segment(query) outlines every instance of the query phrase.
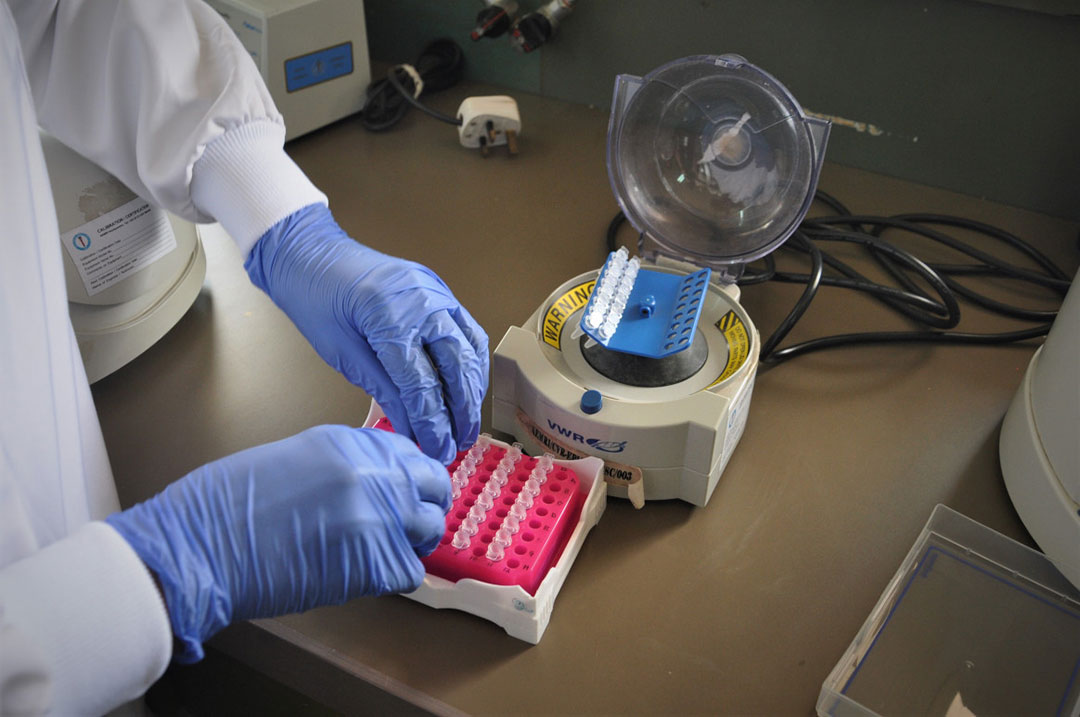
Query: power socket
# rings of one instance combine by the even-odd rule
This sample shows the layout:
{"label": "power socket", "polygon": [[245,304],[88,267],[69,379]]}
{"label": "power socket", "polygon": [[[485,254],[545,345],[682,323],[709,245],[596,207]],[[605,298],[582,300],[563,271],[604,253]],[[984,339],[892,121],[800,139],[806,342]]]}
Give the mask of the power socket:
{"label": "power socket", "polygon": [[456,114],[461,123],[458,130],[461,145],[468,148],[479,148],[484,156],[488,154],[491,147],[506,145],[511,156],[518,153],[517,139],[521,129],[520,116],[516,102],[512,97],[502,95],[498,96],[488,96],[470,97],[463,101]]}

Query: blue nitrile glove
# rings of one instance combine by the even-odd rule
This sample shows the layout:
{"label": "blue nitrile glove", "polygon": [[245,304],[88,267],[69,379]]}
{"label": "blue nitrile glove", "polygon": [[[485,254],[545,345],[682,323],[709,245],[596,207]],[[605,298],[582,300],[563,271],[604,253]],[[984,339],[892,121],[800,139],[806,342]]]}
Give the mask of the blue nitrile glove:
{"label": "blue nitrile glove", "polygon": [[341,603],[356,597],[411,591],[420,585],[425,571],[418,557],[434,550],[445,530],[445,515],[451,505],[450,482],[446,468],[420,452],[411,440],[387,431],[323,425],[283,440],[245,450],[197,469],[152,498],[105,520],[124,537],[160,582],[175,637],[181,642],[176,661],[193,663],[203,656],[202,642],[234,620],[273,616]]}
{"label": "blue nitrile glove", "polygon": [[385,412],[397,432],[416,439],[424,452],[448,465],[459,450],[467,449],[478,436],[482,401],[488,385],[488,337],[440,279],[427,267],[366,248],[347,236],[324,205],[310,205],[282,220],[258,240],[244,265],[250,277],[285,312],[326,362],[373,396]]}

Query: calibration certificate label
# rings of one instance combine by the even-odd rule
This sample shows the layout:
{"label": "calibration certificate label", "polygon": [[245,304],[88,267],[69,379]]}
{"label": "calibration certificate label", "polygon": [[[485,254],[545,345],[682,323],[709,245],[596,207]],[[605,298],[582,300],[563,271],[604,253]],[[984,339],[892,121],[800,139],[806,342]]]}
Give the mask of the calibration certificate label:
{"label": "calibration certificate label", "polygon": [[568,318],[576,311],[583,308],[587,303],[596,284],[596,280],[589,280],[570,289],[554,301],[545,312],[542,325],[543,341],[553,347],[561,350],[561,332]]}
{"label": "calibration certificate label", "polygon": [[[538,443],[561,459],[576,460],[586,457],[587,454],[554,437],[542,429],[527,415],[519,410],[516,416],[519,426]],[[629,486],[642,482],[642,470],[638,467],[614,462],[604,458],[604,477],[606,482],[616,485]]]}
{"label": "calibration certificate label", "polygon": [[166,213],[155,209],[143,199],[137,198],[60,236],[61,240],[78,271],[88,294],[92,296],[107,289],[174,250],[177,243]]}

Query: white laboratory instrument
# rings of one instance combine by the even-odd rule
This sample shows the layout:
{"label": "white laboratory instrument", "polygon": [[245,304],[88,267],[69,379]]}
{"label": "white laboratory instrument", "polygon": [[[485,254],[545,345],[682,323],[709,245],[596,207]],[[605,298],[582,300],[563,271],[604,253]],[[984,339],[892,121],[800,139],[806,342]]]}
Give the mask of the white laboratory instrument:
{"label": "white laboratory instrument", "polygon": [[[493,427],[518,437],[530,452],[549,451],[563,458],[602,457],[609,494],[628,498],[639,508],[645,500],[678,499],[705,506],[744,429],[757,369],[760,336],[740,303],[735,280],[746,264],[778,248],[795,230],[812,203],[830,124],[807,116],[795,99],[776,79],[737,55],[688,57],[665,65],[642,77],[622,75],[617,78],[608,132],[608,171],[614,193],[629,222],[640,232],[640,278],[663,282],[665,277],[706,288],[690,319],[679,315],[681,304],[654,313],[632,298],[614,329],[615,338],[660,321],[678,345],[662,358],[620,349],[588,333],[583,321],[595,288],[614,264],[576,276],[557,288],[521,327],[511,327],[494,351]],[[708,270],[712,280],[695,284]]]}
{"label": "white laboratory instrument", "polygon": [[371,77],[363,2],[359,0],[205,0],[225,19],[252,57],[269,89],[275,104],[285,119],[287,140],[300,136],[357,112],[361,109]]}
{"label": "white laboratory instrument", "polygon": [[1045,554],[1074,585],[1080,588],[1080,359],[1080,278],[1078,274],[1044,343],[1035,353],[1003,421],[999,443],[1001,466],[1008,493],[1022,521]]}
{"label": "white laboratory instrument", "polygon": [[178,322],[195,301],[205,279],[206,259],[194,225],[170,214],[139,197],[116,178],[49,135],[40,134],[57,214],[71,321],[89,381],[94,382],[116,371],[153,345]]}

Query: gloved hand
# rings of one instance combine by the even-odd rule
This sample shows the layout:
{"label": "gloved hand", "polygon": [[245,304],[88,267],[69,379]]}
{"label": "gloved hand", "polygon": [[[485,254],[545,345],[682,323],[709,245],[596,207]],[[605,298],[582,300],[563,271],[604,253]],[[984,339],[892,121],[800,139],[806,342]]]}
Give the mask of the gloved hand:
{"label": "gloved hand", "polygon": [[451,504],[450,483],[446,468],[421,453],[411,440],[387,431],[323,425],[283,440],[249,449],[196,469],[152,498],[105,520],[124,537],[159,580],[175,636],[181,641],[178,662],[195,662],[203,656],[202,642],[234,620],[273,616],[344,602],[352,598],[415,590],[423,579],[424,569],[418,557],[432,552],[445,531],[445,515]]}
{"label": "gloved hand", "polygon": [[388,256],[358,244],[340,229],[325,205],[310,205],[279,222],[258,240],[244,265],[251,279],[287,314],[324,360],[376,399],[399,434],[416,439],[424,452],[448,465],[459,450],[467,449],[479,434],[481,404],[488,385],[488,337],[435,274],[420,264]]}

